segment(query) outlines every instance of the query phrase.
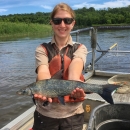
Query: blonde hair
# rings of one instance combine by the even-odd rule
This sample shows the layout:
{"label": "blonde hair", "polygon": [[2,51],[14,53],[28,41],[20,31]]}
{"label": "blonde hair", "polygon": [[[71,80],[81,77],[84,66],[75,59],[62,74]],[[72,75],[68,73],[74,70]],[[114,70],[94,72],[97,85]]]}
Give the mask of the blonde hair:
{"label": "blonde hair", "polygon": [[57,5],[56,5],[53,10],[51,14],[51,19],[53,19],[56,14],[59,10],[63,10],[68,12],[72,17],[73,18],[75,18],[75,14],[71,7],[65,3],[61,3]]}

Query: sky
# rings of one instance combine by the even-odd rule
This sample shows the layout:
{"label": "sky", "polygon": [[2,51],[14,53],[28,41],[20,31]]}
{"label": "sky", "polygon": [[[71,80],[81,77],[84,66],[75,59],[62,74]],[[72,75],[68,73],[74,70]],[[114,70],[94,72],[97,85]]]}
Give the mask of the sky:
{"label": "sky", "polygon": [[100,9],[108,8],[108,7],[112,8],[121,7],[126,7],[130,5],[130,0],[61,0],[63,1],[59,0],[0,0],[0,15],[18,14],[32,13],[41,12],[51,12],[55,5],[62,2],[66,3],[72,7],[72,9],[79,9],[84,7],[88,8],[93,7],[97,10]]}

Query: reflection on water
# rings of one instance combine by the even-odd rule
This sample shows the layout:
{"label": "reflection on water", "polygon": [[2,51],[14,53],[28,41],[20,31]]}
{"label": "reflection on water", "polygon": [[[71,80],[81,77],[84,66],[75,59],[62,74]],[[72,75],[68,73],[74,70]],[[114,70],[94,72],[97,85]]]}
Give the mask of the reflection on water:
{"label": "reflection on water", "polygon": [[[50,41],[51,37],[49,37],[45,38],[32,39],[28,38],[20,39],[17,41],[12,41],[0,42],[0,102],[1,100],[0,107],[0,128],[2,127],[22,113],[26,110],[31,106],[33,105],[33,103],[30,97],[16,95],[16,91],[20,88],[21,88],[35,81],[36,76],[35,71],[35,50],[38,45],[44,42]],[[118,31],[120,30],[116,31],[104,32],[98,32],[98,42],[102,49],[106,50],[107,49],[116,42],[117,44],[118,42],[118,49],[121,50],[130,50],[129,42],[130,40],[130,31],[126,30]],[[126,54],[122,54],[118,57],[113,55],[114,54],[107,54],[101,59],[96,63],[96,69],[97,67],[103,70],[115,70],[115,67],[118,71],[129,72],[130,72],[130,57]],[[79,38],[80,42],[86,45],[89,51],[91,50],[90,39],[90,37],[87,32],[86,34],[82,34]],[[91,61],[91,55],[88,55],[87,62],[88,65]],[[101,54],[97,53],[96,53],[96,57],[97,57]],[[124,69],[124,65],[126,68],[128,69]],[[75,35],[73,38],[74,38],[75,41]]]}

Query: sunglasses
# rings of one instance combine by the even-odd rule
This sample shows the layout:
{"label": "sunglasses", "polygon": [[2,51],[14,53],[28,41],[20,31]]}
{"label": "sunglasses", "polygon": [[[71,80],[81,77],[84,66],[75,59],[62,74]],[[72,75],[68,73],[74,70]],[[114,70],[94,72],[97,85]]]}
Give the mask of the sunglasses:
{"label": "sunglasses", "polygon": [[63,19],[64,23],[68,25],[72,23],[74,20],[73,18],[53,18],[52,21],[55,25],[57,25],[61,24],[61,23]]}

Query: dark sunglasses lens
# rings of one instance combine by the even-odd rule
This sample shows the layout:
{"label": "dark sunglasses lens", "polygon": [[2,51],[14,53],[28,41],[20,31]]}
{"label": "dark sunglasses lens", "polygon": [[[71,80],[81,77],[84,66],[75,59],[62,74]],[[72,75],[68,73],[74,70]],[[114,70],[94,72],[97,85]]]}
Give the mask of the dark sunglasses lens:
{"label": "dark sunglasses lens", "polygon": [[61,24],[62,20],[63,19],[57,18],[53,18],[52,20],[55,25]]}
{"label": "dark sunglasses lens", "polygon": [[64,23],[67,24],[71,24],[73,21],[73,19],[71,18],[64,18]]}
{"label": "dark sunglasses lens", "polygon": [[65,24],[71,24],[73,22],[73,18],[62,18],[64,19],[58,18],[53,18],[52,20],[55,25],[57,25],[61,24],[62,20],[63,20]]}

